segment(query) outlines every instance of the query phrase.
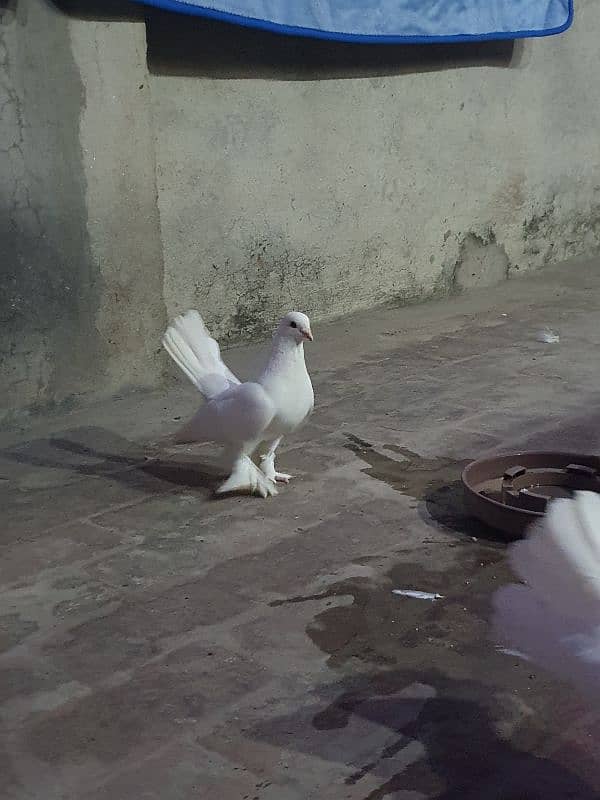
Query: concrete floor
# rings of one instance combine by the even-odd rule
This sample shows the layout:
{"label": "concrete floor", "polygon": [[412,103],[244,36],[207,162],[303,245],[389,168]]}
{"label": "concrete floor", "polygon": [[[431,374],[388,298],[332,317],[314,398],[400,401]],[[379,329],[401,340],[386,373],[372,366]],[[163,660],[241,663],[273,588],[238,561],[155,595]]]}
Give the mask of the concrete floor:
{"label": "concrete floor", "polygon": [[[458,479],[464,462],[496,448],[560,446],[598,453],[600,436],[600,264],[577,263],[443,303],[371,313],[318,327],[308,356],[317,394],[316,412],[306,428],[285,444],[279,463],[299,477],[275,499],[211,498],[217,475],[214,448],[166,450],[159,442],[196,404],[195,392],[179,380],[168,393],[123,398],[2,434],[0,457],[2,528],[0,543],[0,798],[22,800],[363,800],[436,798],[470,800],[558,800],[600,797],[599,716],[578,696],[533,666],[501,652],[489,638],[490,593],[510,578],[501,541],[463,515]],[[227,361],[243,375],[249,373],[260,348],[229,351]],[[392,588],[418,588],[444,594],[436,603],[392,595]],[[546,323],[561,333],[560,345],[540,344],[534,334]]]}

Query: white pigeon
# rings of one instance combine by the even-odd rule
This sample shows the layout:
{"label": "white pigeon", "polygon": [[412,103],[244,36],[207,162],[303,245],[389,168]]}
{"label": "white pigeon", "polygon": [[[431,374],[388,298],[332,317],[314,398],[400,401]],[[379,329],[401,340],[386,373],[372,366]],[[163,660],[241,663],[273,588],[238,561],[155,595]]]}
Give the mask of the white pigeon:
{"label": "white pigeon", "polygon": [[[276,482],[288,483],[292,476],[275,470],[275,454],[283,436],[295,430],[314,409],[314,396],[312,384],[305,365],[303,343],[313,340],[309,318],[301,312],[290,312],[283,317],[274,333],[270,356],[264,369],[256,381],[241,383],[222,361],[218,344],[210,335],[198,311],[191,310],[173,320],[163,338],[163,345],[171,357],[202,394],[207,401],[175,437],[176,444],[211,441],[226,445],[230,476],[218,489],[218,493],[246,491],[266,497],[277,494]],[[251,458],[261,443],[267,443],[267,450],[260,458],[260,469]]]}
{"label": "white pigeon", "polygon": [[512,545],[509,552],[510,564],[527,585],[511,585],[503,587],[494,596],[494,629],[497,637],[555,675],[574,684],[585,694],[598,693],[600,689],[600,497],[594,492],[579,492],[572,498],[557,499],[551,502],[544,517],[532,527],[526,539]]}

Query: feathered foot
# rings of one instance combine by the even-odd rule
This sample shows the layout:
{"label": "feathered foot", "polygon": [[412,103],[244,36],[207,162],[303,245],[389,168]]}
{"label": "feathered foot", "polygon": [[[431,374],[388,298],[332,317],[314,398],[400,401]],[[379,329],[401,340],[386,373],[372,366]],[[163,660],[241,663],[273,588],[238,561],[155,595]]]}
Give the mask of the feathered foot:
{"label": "feathered foot", "polygon": [[257,494],[264,498],[278,494],[274,482],[265,475],[260,470],[248,456],[242,456],[235,463],[231,474],[227,480],[216,490],[217,494],[237,492],[246,492],[252,494]]}
{"label": "feathered foot", "polygon": [[287,484],[293,477],[292,475],[285,473],[275,471],[275,451],[281,439],[279,438],[272,443],[267,453],[260,457],[260,467],[265,476],[273,482],[273,483],[278,482]]}

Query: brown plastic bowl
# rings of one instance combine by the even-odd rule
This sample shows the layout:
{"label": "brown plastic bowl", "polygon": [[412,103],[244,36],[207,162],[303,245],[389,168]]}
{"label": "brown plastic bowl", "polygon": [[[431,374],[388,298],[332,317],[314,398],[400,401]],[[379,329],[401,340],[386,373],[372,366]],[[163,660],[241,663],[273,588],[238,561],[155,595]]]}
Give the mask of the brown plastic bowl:
{"label": "brown plastic bowl", "polygon": [[543,516],[547,501],[553,498],[570,496],[576,490],[600,491],[600,457],[573,453],[553,452],[518,452],[478,460],[469,464],[462,473],[465,504],[468,513],[491,527],[500,531],[510,540],[522,537],[528,527]]}

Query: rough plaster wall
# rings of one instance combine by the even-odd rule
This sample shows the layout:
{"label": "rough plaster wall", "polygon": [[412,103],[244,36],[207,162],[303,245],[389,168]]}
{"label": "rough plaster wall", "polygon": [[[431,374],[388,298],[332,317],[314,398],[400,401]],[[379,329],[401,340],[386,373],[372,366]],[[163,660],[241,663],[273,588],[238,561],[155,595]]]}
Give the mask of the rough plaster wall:
{"label": "rough plaster wall", "polygon": [[151,126],[143,21],[101,21],[78,19],[72,8],[66,15],[44,0],[21,0],[3,5],[0,11],[0,201],[3,224],[0,249],[0,420],[10,418],[18,411],[51,405],[81,394],[104,395],[125,386],[156,384],[163,364],[158,354],[165,316],[162,294],[162,254],[156,197],[154,143]]}
{"label": "rough plaster wall", "polygon": [[78,142],[78,119],[85,92],[69,49],[67,23],[44,3],[21,2],[5,5],[0,13],[0,82],[2,118],[0,128],[0,211],[2,223],[0,246],[0,419],[13,409],[37,402],[44,403],[60,395],[61,387],[84,371],[85,360],[97,356],[92,328],[98,290],[97,277],[89,267],[89,245],[85,234],[84,185]]}
{"label": "rough plaster wall", "polygon": [[88,19],[71,19],[70,24],[71,43],[76,62],[85,82],[86,102],[81,111],[79,137],[83,158],[88,234],[92,259],[101,277],[102,284],[95,324],[105,354],[103,380],[107,389],[155,384],[162,368],[161,338],[166,320],[163,292],[162,250],[157,202],[153,126],[146,59],[145,27],[143,21],[95,21]]}
{"label": "rough plaster wall", "polygon": [[235,338],[270,326],[281,310],[296,306],[320,318],[391,300],[407,301],[476,284],[491,283],[517,271],[535,268],[578,254],[593,254],[600,248],[600,82],[591,79],[599,70],[600,7],[590,1],[578,3],[575,29],[561,37],[525,42],[506,67],[478,67],[330,80],[326,68],[313,80],[207,77],[176,66],[154,68],[152,80],[157,136],[159,200],[165,261],[165,297],[170,314],[193,305],[201,309],[219,335]]}
{"label": "rough plaster wall", "polygon": [[[167,315],[192,305],[201,308],[218,334],[235,340],[269,328],[280,312],[294,305],[320,318],[392,300],[405,302],[431,295],[495,282],[515,272],[599,250],[600,186],[600,84],[590,78],[597,73],[600,9],[596,3],[579,1],[576,28],[563,37],[527,42],[505,66],[431,67],[414,58],[414,69],[393,63],[406,49],[390,51],[383,69],[363,73],[355,48],[343,49],[352,76],[342,78],[327,59],[320,65],[314,53],[337,53],[292,40],[253,34],[266,70],[249,68],[246,51],[191,35],[196,62],[183,65],[179,32],[190,30],[190,19],[149,14],[151,81],[147,72],[144,24],[127,3],[63,0],[60,11],[47,0],[4,0],[0,10],[0,421],[21,410],[60,402],[77,394],[104,395],[127,386],[155,384],[163,367],[158,345]],[[311,75],[294,76],[270,64],[272,47],[295,52],[300,65],[311,62]],[[203,51],[212,46],[221,66],[202,72]],[[167,63],[156,57],[157,40]]]}

